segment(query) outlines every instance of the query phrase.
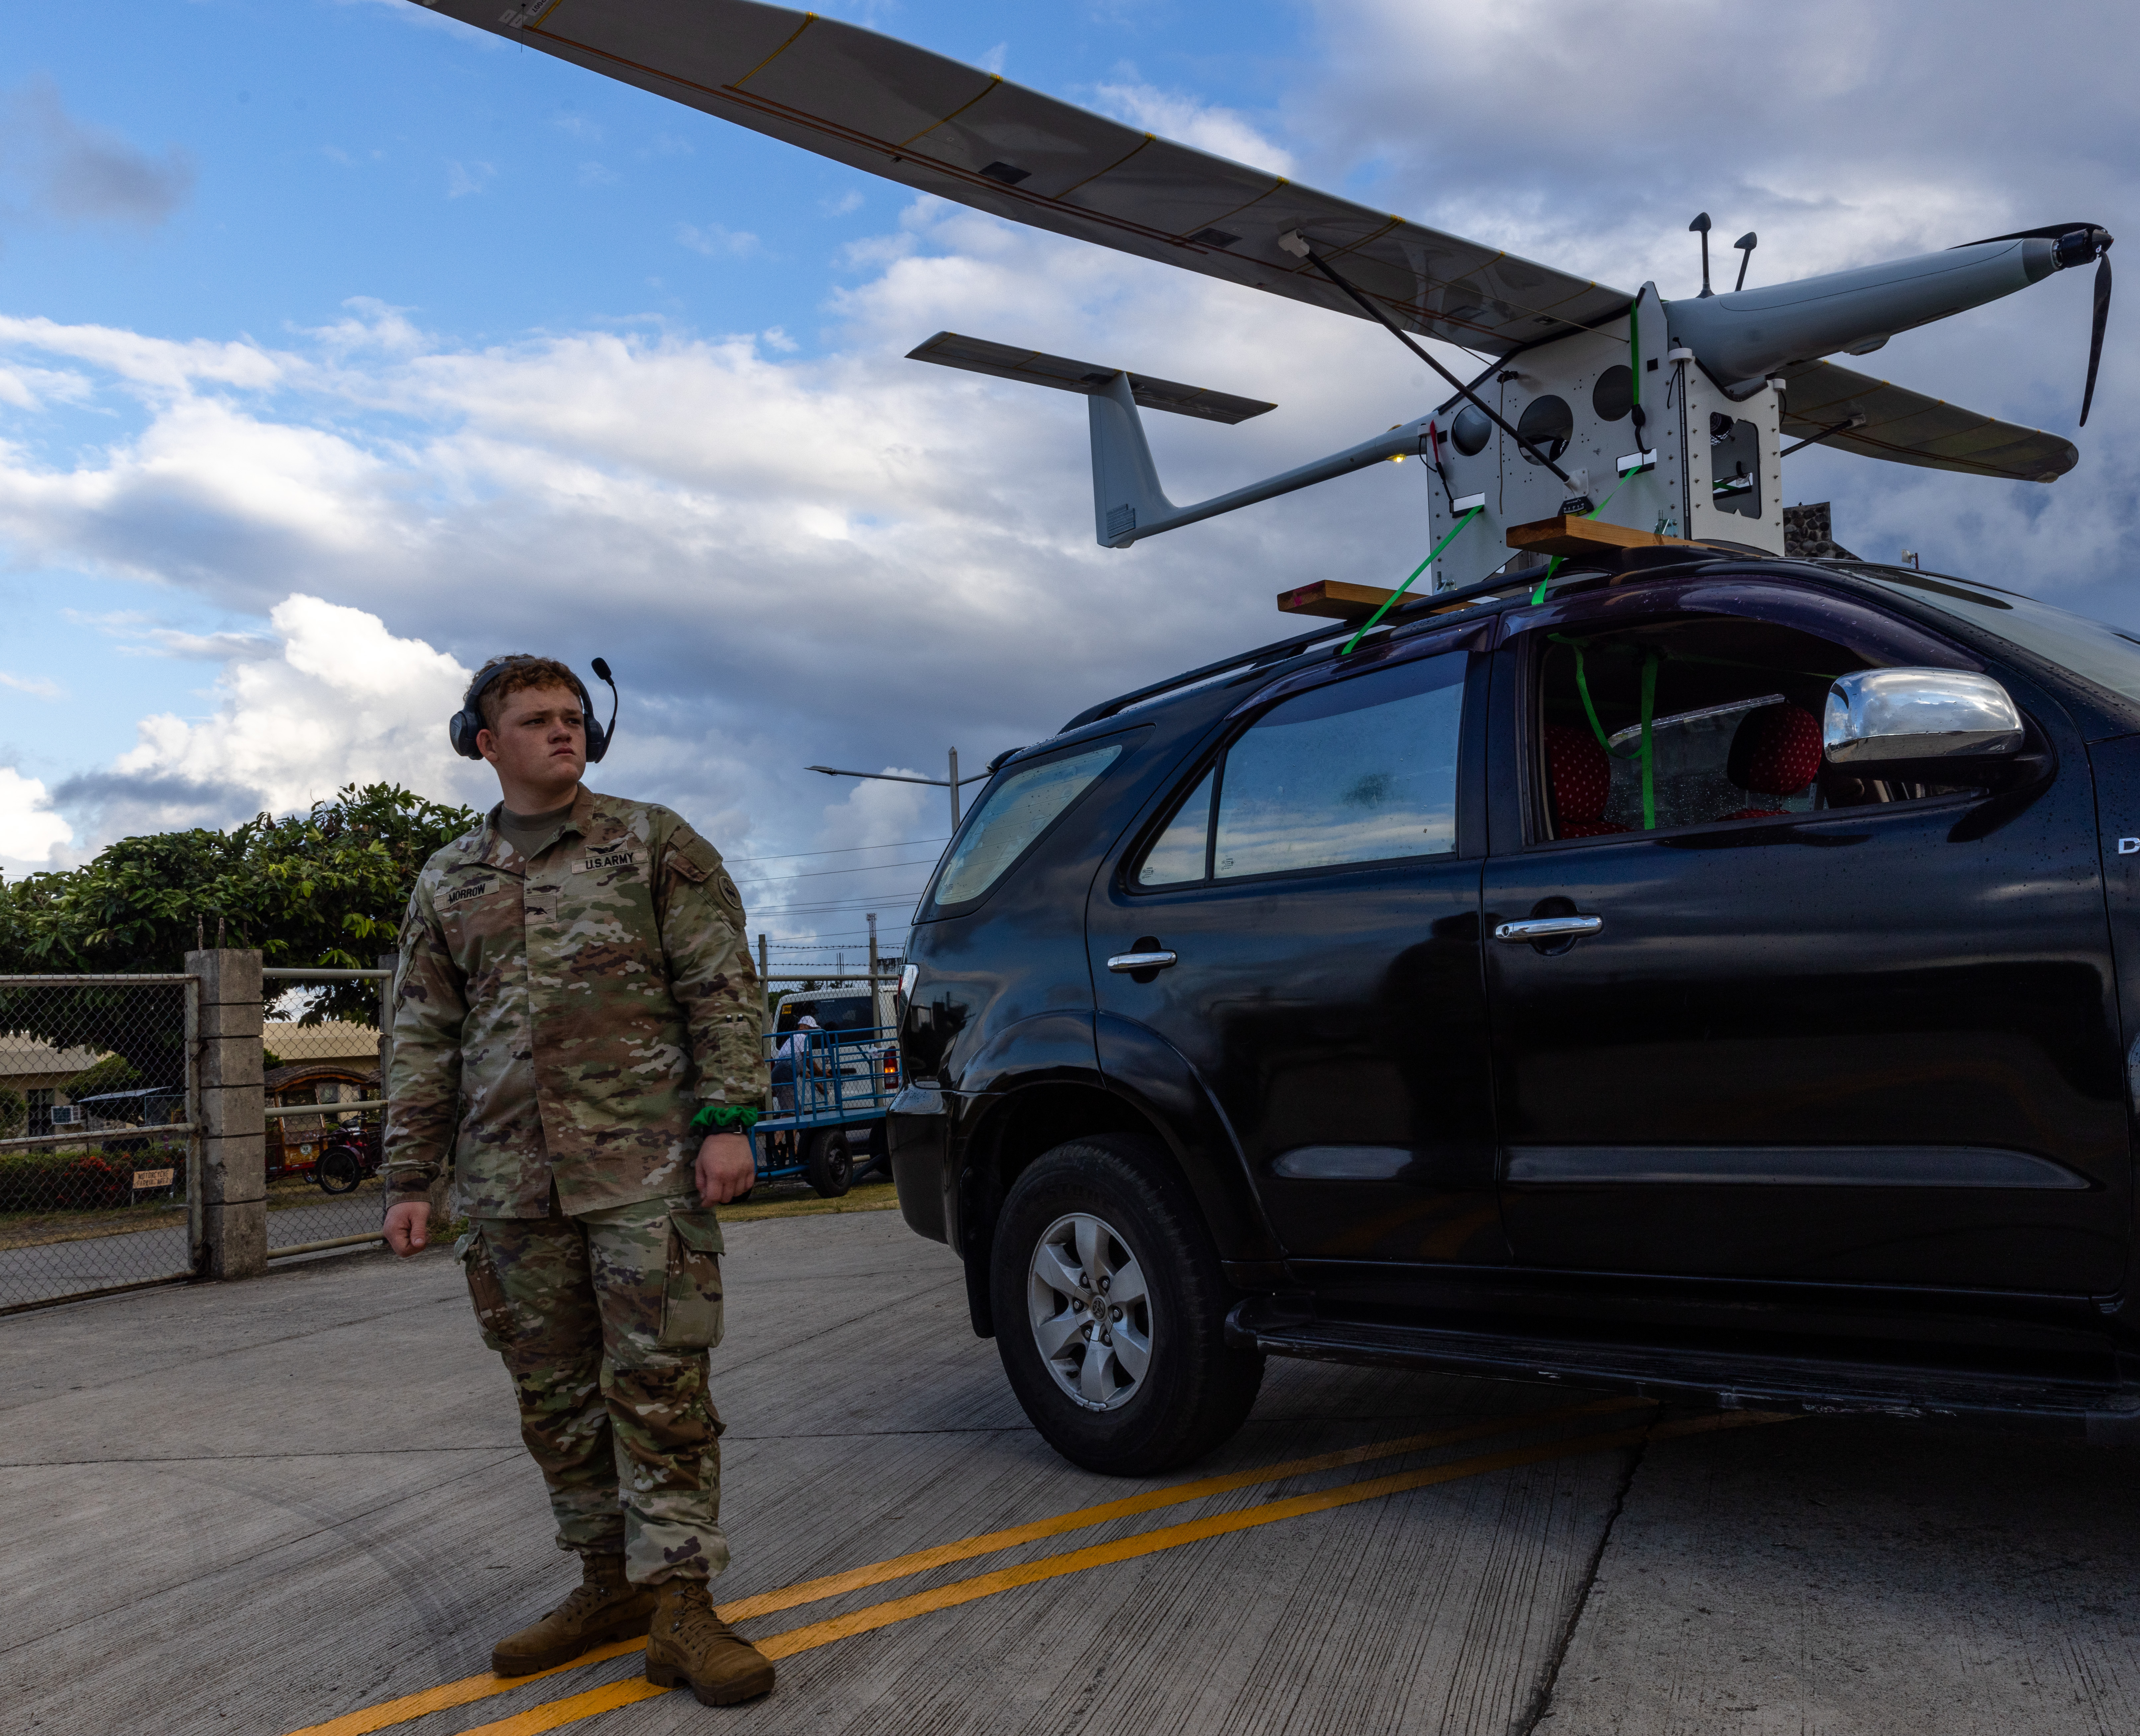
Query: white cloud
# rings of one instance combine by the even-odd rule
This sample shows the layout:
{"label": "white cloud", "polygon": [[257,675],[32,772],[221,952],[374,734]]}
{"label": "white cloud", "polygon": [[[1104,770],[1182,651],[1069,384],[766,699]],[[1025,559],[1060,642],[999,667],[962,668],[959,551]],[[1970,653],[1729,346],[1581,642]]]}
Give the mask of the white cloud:
{"label": "white cloud", "polygon": [[38,698],[56,700],[65,696],[64,690],[58,683],[48,677],[18,675],[7,671],[0,671],[0,686]]}
{"label": "white cloud", "polygon": [[447,197],[454,199],[482,193],[498,174],[493,164],[483,161],[471,163],[453,160],[447,164]]}
{"label": "white cloud", "polygon": [[24,777],[13,767],[0,767],[0,867],[17,875],[64,866],[74,831],[66,821],[52,809],[45,785],[38,779]]}
{"label": "white cloud", "polygon": [[709,257],[749,257],[763,251],[759,237],[750,232],[732,231],[716,223],[700,226],[682,222],[676,226],[676,238],[683,246]]}
{"label": "white cloud", "polygon": [[395,637],[375,614],[296,594],[273,606],[266,641],[193,641],[168,635],[164,648],[178,653],[224,656],[209,715],[189,719],[167,712],[141,719],[136,745],[103,771],[70,780],[65,799],[99,811],[104,836],[178,826],[223,823],[252,812],[302,810],[349,782],[391,781],[437,793],[483,795],[484,777],[448,772],[442,750],[444,720],[457,709],[470,672],[423,640]]}

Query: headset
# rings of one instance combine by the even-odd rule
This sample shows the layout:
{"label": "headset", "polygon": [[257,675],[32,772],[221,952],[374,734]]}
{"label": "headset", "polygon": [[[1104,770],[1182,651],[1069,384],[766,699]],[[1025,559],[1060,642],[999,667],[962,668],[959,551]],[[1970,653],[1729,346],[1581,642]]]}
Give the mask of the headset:
{"label": "headset", "polygon": [[[454,751],[463,757],[476,760],[483,758],[476,738],[488,726],[480,710],[481,695],[492,681],[514,664],[538,660],[531,657],[509,656],[499,660],[474,679],[464,696],[463,709],[449,720],[449,736]],[[606,727],[596,721],[589,691],[576,675],[571,679],[582,704],[586,736],[586,758],[590,764],[601,761],[615,738],[618,704],[618,691],[605,659],[596,657],[591,665],[595,676],[609,687],[613,699],[611,717]]]}

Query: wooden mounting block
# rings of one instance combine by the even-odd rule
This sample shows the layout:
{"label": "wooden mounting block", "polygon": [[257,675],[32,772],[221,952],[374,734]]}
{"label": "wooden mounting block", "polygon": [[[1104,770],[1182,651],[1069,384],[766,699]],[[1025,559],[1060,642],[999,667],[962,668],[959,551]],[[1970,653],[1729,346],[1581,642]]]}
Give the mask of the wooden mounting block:
{"label": "wooden mounting block", "polygon": [[1704,546],[1684,539],[1650,532],[1643,532],[1585,517],[1558,516],[1509,527],[1505,539],[1508,547],[1524,552],[1565,556],[1590,555],[1604,550],[1669,547],[1697,547]]}

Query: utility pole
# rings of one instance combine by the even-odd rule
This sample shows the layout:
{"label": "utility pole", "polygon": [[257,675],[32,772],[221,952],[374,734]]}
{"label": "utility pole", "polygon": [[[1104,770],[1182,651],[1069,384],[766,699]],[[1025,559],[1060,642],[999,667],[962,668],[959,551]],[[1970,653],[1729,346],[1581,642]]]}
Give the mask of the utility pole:
{"label": "utility pole", "polygon": [[952,831],[955,832],[962,819],[959,792],[963,783],[985,781],[987,772],[960,779],[958,767],[958,752],[955,747],[949,750],[947,780],[938,780],[896,774],[848,770],[814,764],[805,768],[828,776],[848,776],[872,780],[900,782],[948,789]]}
{"label": "utility pole", "polygon": [[[876,912],[865,914],[868,934],[868,983],[870,998],[870,1021],[873,1028],[877,1023],[877,1004],[876,1000],[880,967]],[[953,787],[955,800],[955,782]]]}

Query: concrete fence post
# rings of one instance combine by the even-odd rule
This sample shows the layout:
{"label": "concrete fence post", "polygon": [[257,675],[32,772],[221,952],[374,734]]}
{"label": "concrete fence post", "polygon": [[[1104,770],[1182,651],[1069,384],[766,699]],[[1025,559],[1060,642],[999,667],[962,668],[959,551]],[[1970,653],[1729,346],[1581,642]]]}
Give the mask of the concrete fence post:
{"label": "concrete fence post", "polygon": [[202,1276],[222,1281],[253,1277],[265,1271],[267,1251],[263,1037],[262,954],[255,949],[214,949],[188,953],[185,970],[199,978],[200,1208],[202,1217]]}

